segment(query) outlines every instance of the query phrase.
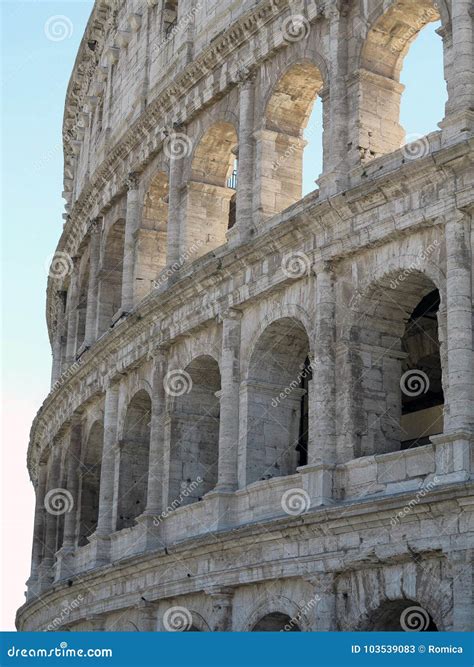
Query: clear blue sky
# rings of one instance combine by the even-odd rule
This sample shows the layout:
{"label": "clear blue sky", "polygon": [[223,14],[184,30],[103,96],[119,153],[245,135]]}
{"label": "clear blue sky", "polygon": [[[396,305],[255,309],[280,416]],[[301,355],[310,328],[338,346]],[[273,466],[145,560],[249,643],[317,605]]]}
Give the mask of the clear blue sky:
{"label": "clear blue sky", "polygon": [[[29,428],[33,417],[49,389],[51,357],[45,322],[45,295],[47,272],[45,264],[54,251],[63,223],[61,131],[65,92],[80,40],[92,6],[92,1],[2,1],[2,108],[3,112],[2,191],[3,234],[2,251],[4,433],[3,468],[5,476],[2,494],[3,508],[3,568],[4,584],[2,629],[12,629],[15,609],[22,603],[24,586],[29,568],[33,511],[33,491],[28,479],[25,464]],[[407,86],[402,108],[402,123],[409,134],[423,134],[435,129],[443,114],[445,95],[441,61],[441,41],[430,26],[414,44],[407,57],[402,79]],[[305,192],[311,191],[321,170],[320,141],[320,112],[317,107],[310,124],[314,138],[305,155]],[[67,36],[56,42],[45,34],[46,21],[57,16],[67,17],[61,21]],[[50,27],[52,37],[62,36]]]}

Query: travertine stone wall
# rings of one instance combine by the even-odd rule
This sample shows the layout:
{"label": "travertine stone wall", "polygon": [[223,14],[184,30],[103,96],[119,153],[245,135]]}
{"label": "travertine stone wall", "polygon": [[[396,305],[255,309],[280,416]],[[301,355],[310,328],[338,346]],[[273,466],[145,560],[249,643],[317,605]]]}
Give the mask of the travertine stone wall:
{"label": "travertine stone wall", "polygon": [[[474,630],[472,487],[474,466],[473,272],[474,142],[473,16],[468,1],[392,0],[388,2],[179,0],[175,9],[161,0],[96,1],[68,87],[64,120],[64,170],[65,224],[48,282],[47,318],[53,353],[52,387],[32,426],[27,462],[36,493],[32,562],[26,602],[16,618],[19,630],[298,630],[302,631],[403,629],[402,619],[416,607],[427,629]],[[399,115],[403,59],[421,28],[440,20],[448,101],[440,129],[405,146]],[[318,188],[301,199],[303,133],[317,97],[323,105],[322,174],[313,174]],[[440,303],[413,332],[416,311],[426,299]]]}

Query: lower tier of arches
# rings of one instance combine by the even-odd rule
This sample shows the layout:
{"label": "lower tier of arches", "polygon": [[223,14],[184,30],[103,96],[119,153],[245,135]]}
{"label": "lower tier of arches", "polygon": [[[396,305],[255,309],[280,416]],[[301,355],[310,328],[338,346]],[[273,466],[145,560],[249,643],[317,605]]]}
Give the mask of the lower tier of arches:
{"label": "lower tier of arches", "polygon": [[111,563],[55,583],[49,590],[32,596],[17,614],[18,630],[123,631],[382,631],[412,630],[474,631],[474,570],[472,484],[457,484],[445,489],[433,489],[422,498],[409,493],[398,494],[398,498],[353,502],[333,508],[319,508],[298,516],[247,524],[235,530],[211,529],[204,535],[173,544],[163,542],[146,553],[134,556],[125,551]]}

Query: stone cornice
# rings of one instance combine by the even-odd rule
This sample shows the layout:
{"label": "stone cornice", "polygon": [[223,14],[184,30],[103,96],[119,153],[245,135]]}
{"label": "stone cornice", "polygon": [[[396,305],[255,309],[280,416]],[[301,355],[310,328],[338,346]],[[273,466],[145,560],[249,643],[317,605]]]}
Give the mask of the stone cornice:
{"label": "stone cornice", "polygon": [[[421,535],[419,548],[414,539],[394,544],[390,542],[370,547],[364,554],[360,548],[326,551],[296,559],[292,556],[279,556],[273,545],[283,539],[286,544],[292,539],[297,541],[332,538],[339,534],[384,528],[396,509],[406,506],[413,497],[413,491],[391,496],[357,500],[317,509],[297,517],[283,517],[241,526],[230,530],[189,538],[168,547],[133,556],[76,576],[69,582],[60,583],[41,595],[41,599],[28,602],[17,611],[17,622],[25,623],[46,607],[52,609],[52,614],[70,597],[93,590],[98,612],[101,604],[100,589],[110,598],[113,589],[114,609],[122,609],[136,604],[136,593],[131,593],[123,588],[124,581],[145,576],[160,567],[171,574],[169,580],[148,586],[146,597],[149,602],[190,593],[204,592],[212,585],[232,586],[241,583],[241,573],[245,572],[246,584],[281,578],[282,564],[285,563],[285,577],[310,577],[324,571],[344,574],[354,568],[380,566],[380,562],[389,563],[411,562],[413,549],[423,558],[443,558],[442,542],[450,540],[449,535],[429,539],[429,546]],[[465,511],[463,502],[472,492],[473,482],[443,486],[421,499],[417,506],[413,507],[407,522],[438,520],[441,504],[449,503],[451,515]],[[229,568],[225,561],[226,554],[233,561],[236,547],[243,553],[262,543],[263,532],[273,559],[263,567],[261,562],[249,564],[241,561],[238,567]],[[215,569],[202,576],[181,578],[168,563],[188,558],[201,559],[212,562]],[[220,559],[213,563],[218,544]],[[73,620],[81,620],[80,607],[77,618],[71,616]]]}

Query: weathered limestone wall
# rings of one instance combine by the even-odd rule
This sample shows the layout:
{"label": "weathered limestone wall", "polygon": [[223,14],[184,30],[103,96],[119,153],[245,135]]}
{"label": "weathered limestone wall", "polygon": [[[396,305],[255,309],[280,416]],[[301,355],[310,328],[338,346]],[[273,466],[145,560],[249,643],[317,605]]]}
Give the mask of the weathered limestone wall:
{"label": "weathered limestone wall", "polygon": [[[18,629],[125,630],[322,630],[400,629],[406,610],[420,609],[426,629],[474,630],[472,481],[474,468],[473,270],[473,20],[467,2],[413,2],[323,3],[179,1],[176,14],[170,2],[97,1],[70,81],[64,118],[66,222],[48,284],[47,316],[53,352],[52,389],[33,423],[27,460],[37,499],[27,603],[18,611]],[[449,100],[439,130],[406,146],[399,121],[400,71],[410,44],[424,25],[439,19]],[[303,132],[317,96],[323,104],[323,171],[314,192],[301,199]]]}

